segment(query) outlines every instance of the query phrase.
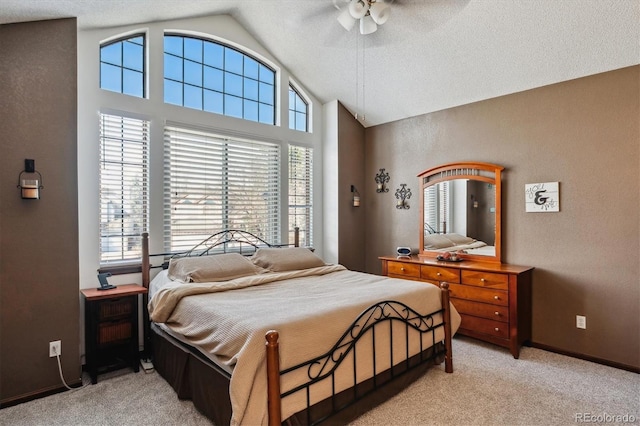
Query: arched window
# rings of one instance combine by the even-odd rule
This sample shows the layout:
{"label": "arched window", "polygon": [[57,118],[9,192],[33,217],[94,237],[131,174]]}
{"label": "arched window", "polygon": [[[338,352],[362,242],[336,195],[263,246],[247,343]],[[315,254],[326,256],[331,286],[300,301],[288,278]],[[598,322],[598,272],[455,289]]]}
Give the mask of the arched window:
{"label": "arched window", "polygon": [[142,33],[127,38],[105,43],[100,46],[100,88],[137,97],[145,97],[145,63],[144,59],[145,37]]}
{"label": "arched window", "polygon": [[306,132],[308,131],[308,104],[295,88],[291,85],[289,85],[289,128]]}
{"label": "arched window", "polygon": [[267,124],[275,124],[275,72],[263,63],[233,48],[219,43],[192,37],[171,34],[164,37],[164,102]]}
{"label": "arched window", "polygon": [[[292,133],[288,128],[310,133],[312,102],[300,86],[283,77],[276,65],[240,46],[224,44],[213,36],[196,36],[158,28],[162,31],[163,43],[146,43],[152,38],[140,30],[113,36],[107,41],[92,41],[100,46],[100,88],[117,93],[161,100],[161,104],[137,101],[100,90],[96,101],[88,100],[100,110],[99,228],[100,232],[99,255],[101,268],[113,268],[123,263],[139,261],[140,233],[162,223],[166,250],[183,250],[214,229],[235,227],[248,230],[273,243],[288,242],[283,226],[289,228],[289,241],[293,238],[293,227],[299,227],[303,245],[313,245],[313,159],[316,140],[310,140],[307,135]],[[163,188],[164,209],[148,209],[148,193],[155,188]],[[148,174],[150,158],[163,159],[164,172],[153,176]],[[147,57],[154,58],[163,53],[164,70],[152,69]],[[289,86],[289,104],[278,102],[285,84]],[[78,74],[83,78],[97,78],[85,67],[81,67]],[[288,112],[290,125],[281,129],[279,117]],[[152,131],[150,116],[163,125]],[[258,138],[253,130],[254,124],[266,132]],[[254,121],[247,132],[245,119]],[[163,94],[151,92],[162,86]],[[204,111],[222,115],[213,118]]]}

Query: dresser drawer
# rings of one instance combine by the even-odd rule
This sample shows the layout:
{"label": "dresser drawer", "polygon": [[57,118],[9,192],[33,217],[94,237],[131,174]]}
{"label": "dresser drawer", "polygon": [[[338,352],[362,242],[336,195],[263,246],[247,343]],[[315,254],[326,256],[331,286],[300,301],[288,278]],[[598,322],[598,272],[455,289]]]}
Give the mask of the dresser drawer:
{"label": "dresser drawer", "polygon": [[387,262],[388,274],[396,276],[403,276],[415,278],[420,278],[420,266],[419,264],[399,262],[390,261]]}
{"label": "dresser drawer", "polygon": [[461,299],[471,300],[505,306],[508,306],[508,292],[503,290],[487,289],[473,286],[458,284],[450,284],[449,286],[451,297]]}
{"label": "dresser drawer", "polygon": [[471,271],[463,270],[461,273],[461,282],[464,284],[473,285],[482,287],[506,290],[508,289],[509,278],[508,274],[491,273],[479,271]]}
{"label": "dresser drawer", "polygon": [[460,283],[460,270],[453,268],[442,267],[436,266],[430,266],[422,265],[420,268],[420,274],[421,278],[426,280],[441,281],[451,282],[456,283]]}
{"label": "dresser drawer", "polygon": [[509,332],[508,323],[505,323],[497,321],[461,314],[462,320],[460,328],[490,335],[506,339],[509,338]]}
{"label": "dresser drawer", "polygon": [[451,302],[459,313],[476,316],[503,322],[509,322],[508,306],[504,306],[496,305],[461,299],[451,298]]}

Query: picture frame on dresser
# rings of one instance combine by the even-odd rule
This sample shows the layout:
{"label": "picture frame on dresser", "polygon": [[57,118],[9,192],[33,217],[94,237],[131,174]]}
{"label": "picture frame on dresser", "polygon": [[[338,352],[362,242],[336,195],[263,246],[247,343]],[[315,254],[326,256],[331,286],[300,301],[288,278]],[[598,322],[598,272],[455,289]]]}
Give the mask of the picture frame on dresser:
{"label": "picture frame on dresser", "polygon": [[502,236],[501,223],[502,175],[503,167],[495,164],[476,162],[447,163],[427,170],[418,175],[420,180],[421,208],[419,231],[419,253],[408,256],[381,256],[382,274],[387,276],[421,281],[435,285],[448,282],[451,293],[451,301],[463,318],[458,333],[507,348],[514,358],[519,358],[521,346],[531,342],[531,295],[533,267],[502,263],[501,240]]}

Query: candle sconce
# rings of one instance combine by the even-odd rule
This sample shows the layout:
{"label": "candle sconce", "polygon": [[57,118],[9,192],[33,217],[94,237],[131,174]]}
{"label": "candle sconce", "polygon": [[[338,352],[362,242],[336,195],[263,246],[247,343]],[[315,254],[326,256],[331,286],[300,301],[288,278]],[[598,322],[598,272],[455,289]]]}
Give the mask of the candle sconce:
{"label": "candle sconce", "polygon": [[[42,182],[42,176],[35,168],[35,160],[31,159],[25,159],[25,168],[19,175],[19,181],[17,187],[21,189],[21,199],[40,199],[40,191],[43,187]],[[38,175],[36,176],[26,176],[24,175]]]}
{"label": "candle sconce", "polygon": [[360,205],[360,195],[358,191],[354,185],[351,185],[352,201],[353,206],[355,207],[359,207]]}
{"label": "candle sconce", "polygon": [[410,188],[406,188],[406,184],[401,184],[401,187],[396,190],[395,195],[397,200],[396,209],[409,209],[410,207],[406,201],[412,196]]}
{"label": "candle sconce", "polygon": [[375,182],[377,183],[377,187],[376,191],[377,193],[388,192],[388,187],[385,186],[389,182],[390,178],[389,174],[385,172],[385,168],[381,168],[380,170],[379,168],[379,172],[375,177]]}

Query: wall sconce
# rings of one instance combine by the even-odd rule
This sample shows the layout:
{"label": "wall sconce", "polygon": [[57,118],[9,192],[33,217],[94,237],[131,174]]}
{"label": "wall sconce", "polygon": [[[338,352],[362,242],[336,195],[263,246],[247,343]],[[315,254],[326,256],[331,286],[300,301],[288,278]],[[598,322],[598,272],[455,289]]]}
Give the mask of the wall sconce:
{"label": "wall sconce", "polygon": [[[19,182],[17,187],[21,189],[21,199],[40,199],[40,189],[42,189],[42,177],[40,173],[35,170],[35,160],[31,159],[25,159],[25,168],[19,175]],[[26,175],[37,175],[37,179],[35,176],[23,176]]]}
{"label": "wall sconce", "polygon": [[359,207],[360,205],[360,195],[355,186],[351,184],[352,202],[353,206],[355,207]]}
{"label": "wall sconce", "polygon": [[381,168],[380,170],[379,168],[379,172],[375,177],[375,182],[377,183],[377,187],[376,191],[377,193],[388,192],[388,189],[385,184],[389,182],[390,178],[389,174],[385,173],[385,169]]}
{"label": "wall sconce", "polygon": [[474,208],[478,208],[479,206],[479,204],[477,200],[473,194],[471,196],[472,207]]}
{"label": "wall sconce", "polygon": [[395,193],[395,196],[397,200],[396,209],[409,209],[410,207],[406,201],[410,198],[412,194],[410,189],[406,188],[406,184],[401,184],[401,188],[398,188]]}

